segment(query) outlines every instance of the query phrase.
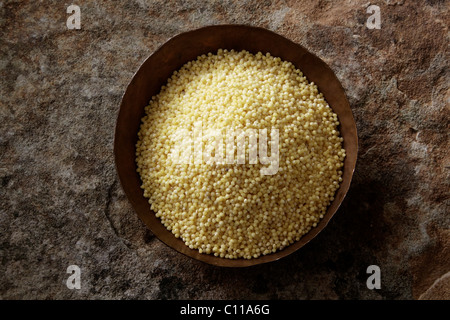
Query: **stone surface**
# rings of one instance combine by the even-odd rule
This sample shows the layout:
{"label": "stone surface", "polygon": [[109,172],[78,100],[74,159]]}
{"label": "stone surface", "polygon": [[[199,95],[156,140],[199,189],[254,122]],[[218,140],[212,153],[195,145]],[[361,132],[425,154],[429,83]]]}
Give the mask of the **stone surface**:
{"label": "stone surface", "polygon": [[435,281],[435,283],[418,298],[421,300],[450,300],[450,272],[449,272],[444,275]]}
{"label": "stone surface", "polygon": [[[449,185],[450,181],[448,32],[449,8],[445,1],[431,0],[419,5],[406,1],[377,1],[381,11],[381,30],[366,28],[368,2],[362,1],[202,1],[80,1],[82,30],[68,30],[66,24],[68,2],[52,1],[0,1],[0,183],[0,299],[380,299],[448,298],[448,273],[450,264],[449,237]],[[133,74],[148,55],[173,35],[202,26],[226,23],[248,24],[268,28],[301,44],[327,62],[341,81],[348,95],[357,124],[360,142],[359,157],[353,183],[344,203],[327,228],[305,248],[277,262],[244,269],[224,269],[200,263],[171,250],[153,236],[134,213],[117,180],[112,152],[115,121],[122,95]],[[73,264],[81,266],[81,290],[70,290],[66,287],[67,267]],[[368,290],[366,268],[373,263],[381,268],[381,290]]]}

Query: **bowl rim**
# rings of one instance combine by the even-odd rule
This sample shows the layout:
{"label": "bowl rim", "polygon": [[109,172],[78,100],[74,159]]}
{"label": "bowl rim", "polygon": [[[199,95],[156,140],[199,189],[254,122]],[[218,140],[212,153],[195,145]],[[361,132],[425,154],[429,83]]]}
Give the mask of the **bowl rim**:
{"label": "bowl rim", "polygon": [[[121,187],[129,203],[146,228],[152,232],[156,238],[170,248],[190,258],[210,265],[231,268],[244,268],[274,262],[288,256],[302,248],[322,232],[339,209],[349,190],[356,167],[358,155],[359,141],[357,128],[352,109],[349,102],[344,88],[341,82],[329,65],[314,53],[310,51],[300,44],[271,30],[262,27],[245,24],[216,24],[204,26],[186,31],[180,32],[172,36],[165,40],[141,62],[136,70],[131,77],[120,99],[119,109],[116,114],[116,118],[113,142],[114,164],[117,177],[118,176]],[[166,46],[171,43],[191,34],[199,32],[203,32],[208,29],[212,30],[220,28],[237,28],[269,33],[274,36],[279,37],[297,47],[321,62],[326,69],[336,78],[338,87],[342,91],[345,104],[350,112],[348,116],[351,120],[351,128],[354,132],[353,137],[354,157],[349,164],[351,168],[350,175],[345,184],[343,179],[335,193],[342,190],[342,195],[331,215],[327,211],[321,220],[322,226],[313,228],[298,240],[280,250],[266,255],[262,255],[256,258],[246,259],[242,258],[232,259],[217,257],[211,254],[204,254],[200,253],[195,249],[190,249],[182,242],[189,251],[179,249],[166,242],[158,236],[146,222],[142,219],[141,215],[130,200],[128,191],[124,186],[124,178],[118,165],[118,152],[119,148],[118,139],[118,134],[119,120],[123,111],[124,99],[138,74],[144,65]],[[197,254],[190,254],[192,250],[197,251]],[[327,210],[333,203],[336,199],[327,206]],[[148,199],[142,195],[148,204]],[[332,109],[334,108],[328,103]],[[145,108],[144,104],[141,108]],[[158,221],[162,224],[158,217]]]}

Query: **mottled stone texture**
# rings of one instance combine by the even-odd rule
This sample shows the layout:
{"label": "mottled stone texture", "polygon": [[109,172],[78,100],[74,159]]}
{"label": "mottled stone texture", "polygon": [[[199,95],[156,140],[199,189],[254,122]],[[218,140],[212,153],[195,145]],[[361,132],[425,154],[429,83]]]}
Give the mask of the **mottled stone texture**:
{"label": "mottled stone texture", "polygon": [[[450,179],[448,34],[449,6],[445,1],[328,1],[144,1],[75,1],[81,8],[82,30],[68,30],[66,9],[73,1],[0,1],[0,183],[0,299],[242,299],[418,299],[449,298],[450,241],[449,188]],[[353,183],[345,201],[327,228],[307,246],[278,262],[244,269],[227,269],[210,266],[186,257],[165,246],[150,233],[132,210],[117,180],[112,150],[115,121],[122,95],[133,74],[148,55],[173,35],[202,26],[225,23],[246,24],[268,28],[301,44],[322,58],[335,72],[346,90],[357,124],[360,142],[359,157]],[[366,267],[373,264],[381,267],[382,289],[370,291],[366,286]],[[70,290],[66,287],[67,267],[73,263],[81,267],[82,274],[81,290]],[[380,30],[368,30],[366,26],[368,4],[380,5],[382,22]]]}

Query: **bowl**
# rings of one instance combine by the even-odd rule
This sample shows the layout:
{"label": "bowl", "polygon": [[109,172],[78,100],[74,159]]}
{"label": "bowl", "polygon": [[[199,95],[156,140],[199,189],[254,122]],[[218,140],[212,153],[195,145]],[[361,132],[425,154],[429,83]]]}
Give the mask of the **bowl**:
{"label": "bowl", "polygon": [[[275,261],[296,251],[313,239],[320,231],[324,229],[339,207],[348,191],[356,164],[358,142],[355,122],[343,88],[334,73],[322,60],[299,45],[271,31],[261,28],[242,25],[217,25],[202,28],[180,34],[171,38],[145,60],[134,75],[123,96],[115,128],[114,149],[116,167],[122,187],[132,206],[139,217],[156,237],[170,247],[185,255],[212,265],[228,267],[245,267]],[[214,52],[220,49],[246,50],[254,54],[261,51],[291,62],[302,71],[309,81],[316,84],[330,106],[337,115],[340,122],[339,130],[343,139],[343,147],[346,151],[341,184],[335,195],[335,199],[329,206],[322,220],[298,241],[277,252],[251,259],[228,259],[200,253],[196,250],[191,249],[164,227],[150,207],[148,199],[144,197],[140,177],[136,170],[135,147],[142,118],[145,114],[144,110],[153,96],[157,94],[170,76],[187,62],[196,59],[199,55]]]}

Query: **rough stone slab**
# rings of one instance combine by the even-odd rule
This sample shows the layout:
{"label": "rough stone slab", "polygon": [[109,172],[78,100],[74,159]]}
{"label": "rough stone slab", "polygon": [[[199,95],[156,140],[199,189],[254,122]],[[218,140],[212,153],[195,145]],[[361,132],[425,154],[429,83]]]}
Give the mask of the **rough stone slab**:
{"label": "rough stone slab", "polygon": [[[390,299],[416,299],[422,297],[448,298],[448,281],[440,282],[440,291],[429,288],[449,270],[450,181],[448,32],[449,10],[446,1],[379,1],[382,21],[380,30],[369,30],[366,26],[368,1],[172,1],[80,1],[82,30],[67,30],[66,1],[0,1],[0,299],[9,299]],[[207,25],[225,23],[246,24],[268,28],[301,44],[325,60],[338,76],[347,92],[359,130],[360,146],[357,168],[349,194],[331,223],[316,239],[296,253],[277,262],[245,269],[224,269],[203,264],[178,254],[153,237],[133,212],[117,180],[112,152],[115,121],[121,97],[132,76],[144,59],[169,38],[181,32]],[[373,264],[381,267],[382,289],[373,291],[366,288],[366,267]],[[70,290],[66,287],[67,267],[73,263],[81,267],[81,290]]]}

